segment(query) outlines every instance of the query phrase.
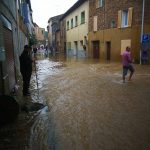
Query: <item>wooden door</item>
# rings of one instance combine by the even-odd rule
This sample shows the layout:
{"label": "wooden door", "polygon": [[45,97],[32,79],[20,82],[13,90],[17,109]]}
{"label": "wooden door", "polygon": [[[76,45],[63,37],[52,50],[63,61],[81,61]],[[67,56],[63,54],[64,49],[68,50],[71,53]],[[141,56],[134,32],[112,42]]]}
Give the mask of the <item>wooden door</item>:
{"label": "wooden door", "polygon": [[99,59],[100,57],[100,52],[99,45],[99,41],[93,41],[93,58]]}

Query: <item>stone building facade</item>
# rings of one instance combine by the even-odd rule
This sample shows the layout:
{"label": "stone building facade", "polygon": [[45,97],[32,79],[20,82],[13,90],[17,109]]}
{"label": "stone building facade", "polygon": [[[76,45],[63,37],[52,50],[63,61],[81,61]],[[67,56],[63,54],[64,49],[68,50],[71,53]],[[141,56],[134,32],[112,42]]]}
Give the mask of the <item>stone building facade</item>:
{"label": "stone building facade", "polygon": [[[89,31],[88,38],[89,56],[95,58],[97,58],[101,60],[116,61],[120,61],[120,55],[125,48],[126,46],[130,46],[135,60],[137,62],[141,61],[140,60],[141,39],[141,35],[142,13],[142,0],[116,0],[112,1],[108,0],[89,0]],[[150,34],[150,2],[149,0],[145,0],[145,5],[144,26],[144,33],[149,34]]]}

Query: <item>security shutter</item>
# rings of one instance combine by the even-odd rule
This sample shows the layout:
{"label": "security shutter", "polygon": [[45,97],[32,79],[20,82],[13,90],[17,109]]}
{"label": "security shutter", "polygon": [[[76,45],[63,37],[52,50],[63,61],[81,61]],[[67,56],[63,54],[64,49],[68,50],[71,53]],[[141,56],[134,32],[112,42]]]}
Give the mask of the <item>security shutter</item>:
{"label": "security shutter", "polygon": [[15,68],[14,64],[15,66],[14,60],[13,45],[13,41],[12,32],[8,29],[4,27],[3,26],[4,41],[4,45],[6,53],[6,61],[7,67],[6,65],[7,69],[8,76],[9,82],[9,90],[12,90],[13,86],[14,88],[15,82]]}

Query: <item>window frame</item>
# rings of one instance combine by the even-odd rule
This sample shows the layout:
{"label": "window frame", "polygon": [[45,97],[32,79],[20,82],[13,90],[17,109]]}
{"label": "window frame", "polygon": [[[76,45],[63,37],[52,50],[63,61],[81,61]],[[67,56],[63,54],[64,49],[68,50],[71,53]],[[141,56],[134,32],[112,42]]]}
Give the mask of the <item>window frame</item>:
{"label": "window frame", "polygon": [[73,27],[73,17],[71,20],[71,30]]}
{"label": "window frame", "polygon": [[81,14],[81,24],[84,24],[85,22],[85,11],[82,11]]}
{"label": "window frame", "polygon": [[[120,28],[124,28],[131,27],[132,26],[132,22],[133,18],[132,20],[133,16],[133,7],[129,7],[128,9],[123,10],[119,10],[118,13],[118,20],[117,27]],[[125,12],[127,12],[126,14],[125,16]],[[126,21],[125,19],[126,16]]]}
{"label": "window frame", "polygon": [[123,28],[128,27],[128,19],[129,11],[127,10],[122,10],[121,19],[121,27]]}
{"label": "window frame", "polygon": [[78,25],[78,16],[75,16],[75,27],[79,26]]}
{"label": "window frame", "polygon": [[96,8],[98,8],[103,7],[104,3],[104,0],[96,0]]}
{"label": "window frame", "polygon": [[66,27],[67,25],[66,29],[69,30],[69,21],[67,21]]}

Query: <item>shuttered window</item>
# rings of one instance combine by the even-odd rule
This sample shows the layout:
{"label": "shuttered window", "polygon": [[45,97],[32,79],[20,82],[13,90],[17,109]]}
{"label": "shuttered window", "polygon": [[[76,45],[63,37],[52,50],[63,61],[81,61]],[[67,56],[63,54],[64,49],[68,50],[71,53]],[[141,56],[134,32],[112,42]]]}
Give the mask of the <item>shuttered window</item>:
{"label": "shuttered window", "polygon": [[133,7],[132,7],[128,9],[129,13],[128,11],[128,27],[131,27],[132,23],[132,17],[133,11]]}
{"label": "shuttered window", "polygon": [[78,26],[78,16],[75,16],[75,27]]}
{"label": "shuttered window", "polygon": [[128,27],[128,10],[123,10],[122,13],[122,20],[121,18],[122,27]]}
{"label": "shuttered window", "polygon": [[96,0],[96,8],[103,7],[103,1],[105,0]]}
{"label": "shuttered window", "polygon": [[93,27],[93,31],[96,32],[97,30],[97,16],[94,16]]}
{"label": "shuttered window", "polygon": [[85,11],[81,12],[81,24],[85,23],[85,12],[83,12]]}
{"label": "shuttered window", "polygon": [[73,28],[73,17],[71,20],[71,28]]}
{"label": "shuttered window", "polygon": [[69,21],[67,21],[67,30],[69,30]]}
{"label": "shuttered window", "polygon": [[118,12],[118,28],[121,28],[121,17],[122,19],[121,15],[122,11],[120,9]]}
{"label": "shuttered window", "polygon": [[127,10],[119,10],[118,13],[118,28],[120,28],[131,27],[132,23],[132,19],[133,9],[132,7]]}

